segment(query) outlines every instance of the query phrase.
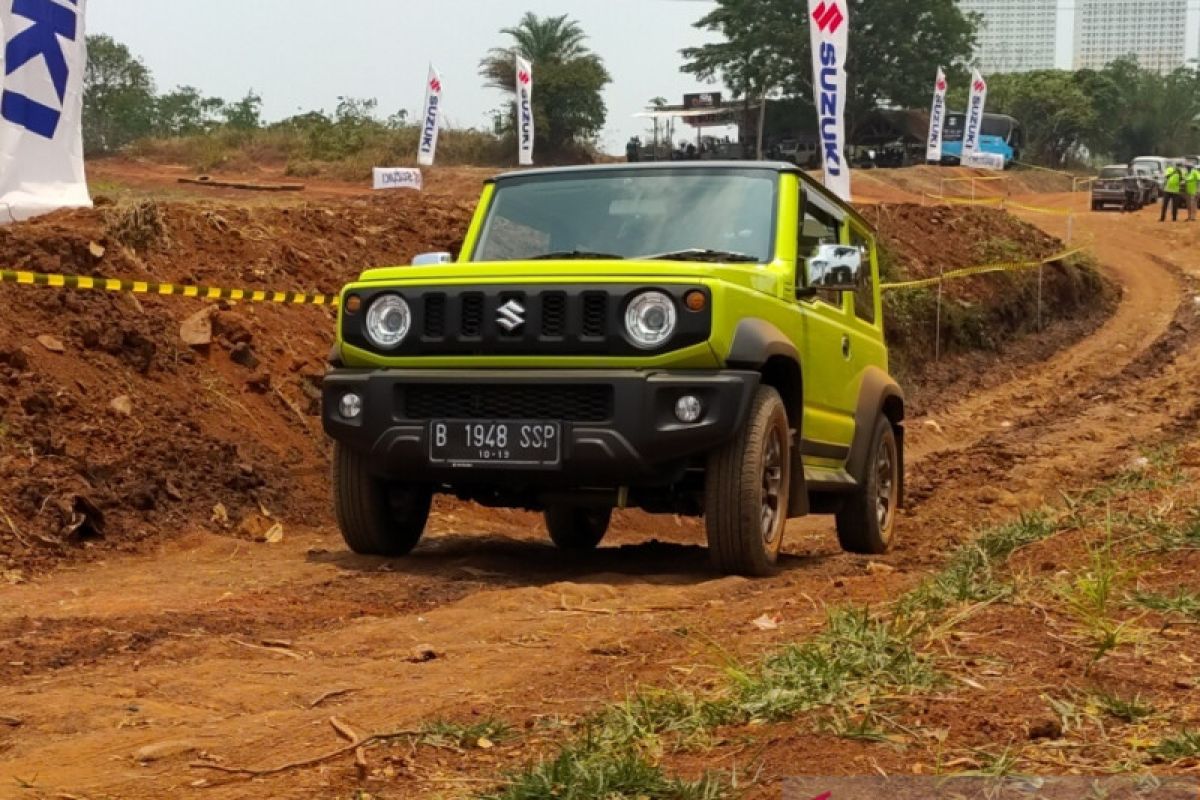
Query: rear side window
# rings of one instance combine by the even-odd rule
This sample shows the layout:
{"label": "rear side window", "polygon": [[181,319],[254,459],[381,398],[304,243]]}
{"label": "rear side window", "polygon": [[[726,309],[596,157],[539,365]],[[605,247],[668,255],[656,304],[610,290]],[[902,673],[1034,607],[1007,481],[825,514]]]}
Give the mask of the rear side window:
{"label": "rear side window", "polygon": [[859,277],[858,286],[854,294],[854,308],[856,317],[870,324],[876,323],[875,286],[874,268],[871,256],[871,243],[869,239],[852,229],[850,241],[853,246],[862,248],[864,252],[863,267]]}
{"label": "rear side window", "polygon": [[[801,262],[798,266],[804,284],[807,285],[808,279],[806,259],[816,254],[818,247],[823,244],[837,244],[841,242],[840,234],[841,222],[832,215],[808,202],[803,202],[804,211],[802,220],[798,250]],[[823,302],[836,307],[841,307],[840,293],[822,290],[817,293],[817,298]]]}

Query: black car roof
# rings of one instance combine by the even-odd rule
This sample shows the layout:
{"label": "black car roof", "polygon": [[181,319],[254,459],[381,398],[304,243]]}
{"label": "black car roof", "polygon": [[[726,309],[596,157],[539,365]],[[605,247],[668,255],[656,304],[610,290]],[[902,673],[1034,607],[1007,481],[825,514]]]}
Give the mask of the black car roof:
{"label": "black car roof", "polygon": [[844,202],[818,181],[792,163],[767,161],[691,161],[620,163],[539,168],[506,172],[489,179],[486,183],[501,183],[511,180],[527,178],[579,175],[613,172],[659,172],[709,170],[714,171],[757,171],[796,175],[808,190],[816,193],[845,210],[864,228],[873,231],[873,227],[849,204]]}

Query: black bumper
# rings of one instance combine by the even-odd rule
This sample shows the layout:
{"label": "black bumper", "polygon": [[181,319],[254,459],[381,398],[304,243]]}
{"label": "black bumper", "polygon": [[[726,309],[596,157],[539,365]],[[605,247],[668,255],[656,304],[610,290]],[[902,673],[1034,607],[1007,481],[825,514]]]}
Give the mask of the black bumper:
{"label": "black bumper", "polygon": [[[535,489],[669,485],[679,479],[690,463],[732,438],[745,422],[761,377],[758,373],[738,371],[630,371],[519,370],[441,371],[333,369],[325,378],[323,392],[323,425],[328,436],[367,457],[369,469],[381,478],[454,486],[482,484]],[[455,467],[431,462],[429,436],[431,419],[541,419],[563,423],[562,463],[551,468]],[[675,417],[675,403],[684,393],[698,396],[704,403],[704,417],[695,424],[681,424]],[[364,398],[364,412],[353,421],[341,417],[339,402],[350,391]]]}

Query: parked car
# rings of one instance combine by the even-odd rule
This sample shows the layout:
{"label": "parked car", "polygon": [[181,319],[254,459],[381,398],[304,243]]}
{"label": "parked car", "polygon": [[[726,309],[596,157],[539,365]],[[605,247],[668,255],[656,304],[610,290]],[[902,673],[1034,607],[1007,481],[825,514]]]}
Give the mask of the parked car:
{"label": "parked car", "polygon": [[488,182],[457,263],[446,252],[419,256],[414,266],[370,269],[342,292],[337,341],[323,388],[324,429],[335,440],[333,476],[336,516],[346,544],[357,553],[403,557],[419,544],[435,492],[498,507],[543,511],[551,540],[567,551],[592,551],[605,536],[615,508],[703,516],[713,565],[722,573],[770,575],[781,551],[787,520],[812,513],[835,515],[839,544],[850,553],[887,553],[903,498],[904,395],[889,370],[875,233],[858,211],[791,164],[695,162],[557,168],[507,174]]}
{"label": "parked car", "polygon": [[1142,156],[1134,159],[1130,165],[1140,175],[1149,176],[1155,183],[1157,188],[1154,194],[1154,200],[1158,199],[1162,194],[1165,187],[1165,174],[1171,162],[1168,158],[1156,156]]}
{"label": "parked car", "polygon": [[1097,211],[1113,205],[1123,208],[1126,202],[1126,179],[1132,175],[1137,177],[1138,185],[1138,192],[1135,204],[1138,209],[1154,202],[1158,191],[1158,183],[1148,175],[1139,173],[1132,167],[1118,164],[1103,167],[1092,187],[1092,210]]}

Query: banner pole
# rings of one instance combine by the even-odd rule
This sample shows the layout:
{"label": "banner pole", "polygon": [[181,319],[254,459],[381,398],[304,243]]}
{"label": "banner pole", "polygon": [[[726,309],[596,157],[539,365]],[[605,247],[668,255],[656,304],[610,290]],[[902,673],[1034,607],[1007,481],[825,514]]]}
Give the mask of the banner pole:
{"label": "banner pole", "polygon": [[942,308],[942,300],[944,281],[944,268],[939,268],[939,277],[937,297],[937,303],[935,329],[935,361],[940,361],[940,356],[941,344],[940,339]]}

